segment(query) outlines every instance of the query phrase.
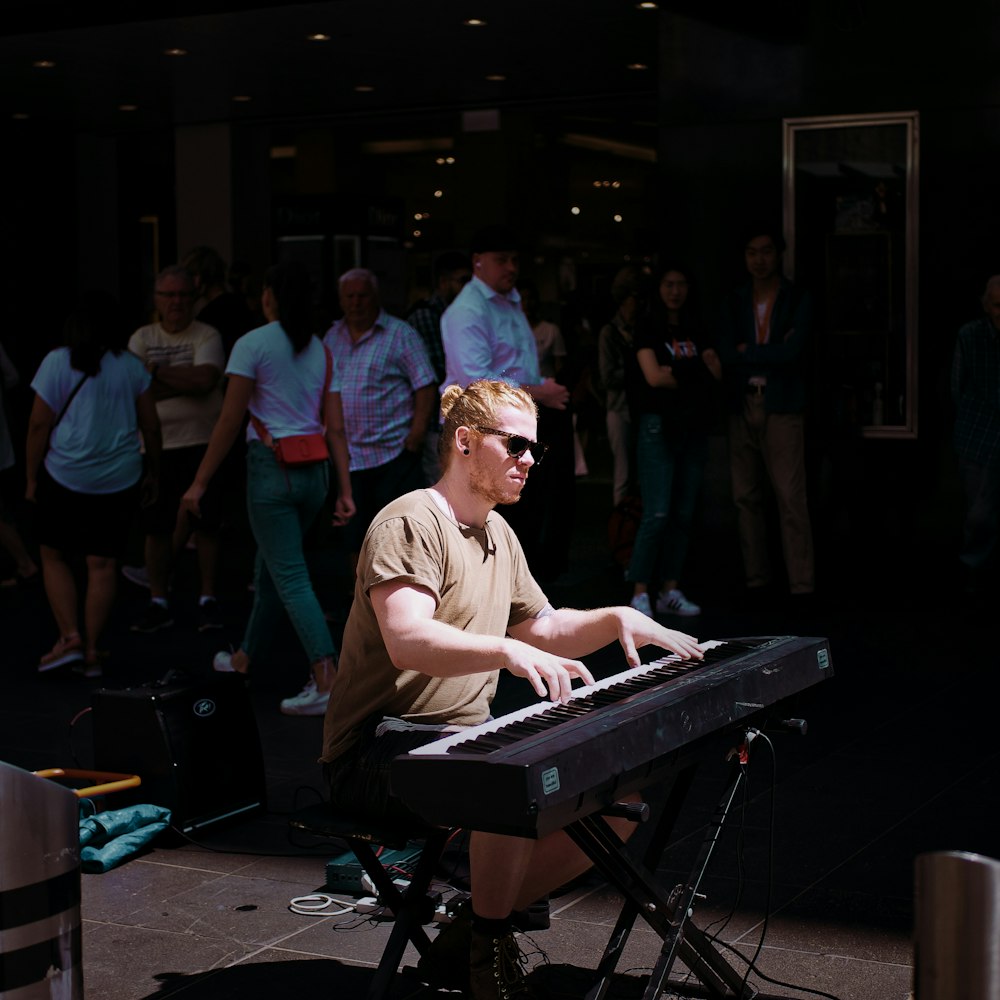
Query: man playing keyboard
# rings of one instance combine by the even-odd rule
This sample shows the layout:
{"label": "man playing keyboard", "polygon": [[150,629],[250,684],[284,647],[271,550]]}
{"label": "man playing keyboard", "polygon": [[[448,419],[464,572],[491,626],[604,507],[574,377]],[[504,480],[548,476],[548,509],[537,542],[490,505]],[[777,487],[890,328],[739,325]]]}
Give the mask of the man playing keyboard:
{"label": "man playing keyboard", "polygon": [[[370,525],[359,556],[355,593],[324,725],[323,761],[334,808],[375,818],[412,815],[389,791],[390,760],[449,731],[486,721],[502,668],[530,682],[539,697],[565,703],[575,680],[594,683],[589,670],[578,658],[618,639],[631,667],[640,665],[637,649],[652,643],[686,659],[703,657],[694,637],[665,628],[634,609],[621,607],[584,611],[553,608],[530,574],[517,539],[494,507],[516,502],[545,446],[536,442],[536,406],[526,391],[504,382],[480,380],[463,389],[452,385],[442,395],[441,479],[431,488],[406,494],[383,509]],[[425,969],[445,968],[477,1000],[532,996],[521,978],[510,916],[588,869],[590,862],[562,831],[535,840],[474,831],[470,839],[472,909],[470,942],[456,924],[436,940]],[[633,824],[611,819],[619,835],[627,838]],[[467,972],[455,969],[455,944],[467,963]]]}

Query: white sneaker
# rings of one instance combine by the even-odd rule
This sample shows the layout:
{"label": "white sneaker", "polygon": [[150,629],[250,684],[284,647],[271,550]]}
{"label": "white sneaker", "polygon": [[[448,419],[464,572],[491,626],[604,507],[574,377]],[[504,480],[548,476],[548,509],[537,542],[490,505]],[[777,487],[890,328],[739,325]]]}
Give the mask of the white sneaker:
{"label": "white sneaker", "polygon": [[218,651],[213,658],[213,671],[223,673],[235,673],[236,671],[231,662],[233,653],[227,651]]}
{"label": "white sneaker", "polygon": [[687,598],[680,589],[673,589],[659,595],[656,602],[656,612],[663,614],[670,614],[685,617],[694,617],[701,613],[702,608]]}
{"label": "white sneaker", "polygon": [[329,692],[319,692],[314,678],[309,681],[298,695],[284,699],[280,703],[281,712],[288,715],[311,716],[317,716],[324,715],[329,701]]}
{"label": "white sneaker", "polygon": [[648,593],[643,593],[633,597],[630,602],[630,607],[634,608],[650,618],[654,617]]}

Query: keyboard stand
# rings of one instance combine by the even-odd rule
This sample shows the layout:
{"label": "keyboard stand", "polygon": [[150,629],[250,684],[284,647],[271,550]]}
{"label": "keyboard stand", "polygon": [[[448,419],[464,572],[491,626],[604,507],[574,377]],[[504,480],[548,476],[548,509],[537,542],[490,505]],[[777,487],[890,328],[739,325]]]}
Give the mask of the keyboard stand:
{"label": "keyboard stand", "polygon": [[[744,976],[729,964],[710,939],[690,921],[698,889],[736,795],[745,777],[739,760],[733,766],[733,774],[716,809],[687,882],[666,894],[656,881],[655,872],[699,766],[697,761],[680,767],[641,863],[637,865],[627,856],[625,845],[599,813],[567,825],[566,832],[626,899],[597,969],[597,980],[585,1000],[602,1000],[607,996],[615,970],[637,917],[641,916],[662,939],[661,952],[649,978],[642,1000],[657,1000],[667,989],[684,996],[772,1000],[744,981]],[[679,956],[698,983],[668,979],[674,962]],[[745,743],[739,754],[746,754]]]}

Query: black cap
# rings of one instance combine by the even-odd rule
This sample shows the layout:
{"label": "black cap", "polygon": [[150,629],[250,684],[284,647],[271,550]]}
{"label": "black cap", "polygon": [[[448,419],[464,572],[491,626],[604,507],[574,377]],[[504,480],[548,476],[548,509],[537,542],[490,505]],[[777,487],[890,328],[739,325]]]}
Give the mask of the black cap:
{"label": "black cap", "polygon": [[470,242],[470,253],[477,254],[486,252],[515,251],[519,249],[519,241],[513,231],[506,226],[498,225],[491,225],[481,229],[474,234]]}

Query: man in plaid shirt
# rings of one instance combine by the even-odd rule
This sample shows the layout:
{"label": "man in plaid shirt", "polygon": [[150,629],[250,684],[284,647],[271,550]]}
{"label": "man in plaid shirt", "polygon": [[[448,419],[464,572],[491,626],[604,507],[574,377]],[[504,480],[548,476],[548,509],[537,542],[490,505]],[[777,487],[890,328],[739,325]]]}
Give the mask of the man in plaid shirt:
{"label": "man in plaid shirt", "polygon": [[366,269],[356,268],[346,272],[339,278],[339,300],[344,317],[334,323],[323,339],[335,362],[331,390],[341,393],[350,458],[351,482],[357,513],[348,526],[348,550],[355,560],[365,533],[374,515],[394,498],[426,485],[421,468],[421,456],[428,423],[437,402],[436,376],[423,340],[408,324],[381,309],[376,276]]}
{"label": "man in plaid shirt", "polygon": [[951,373],[951,390],[956,412],[953,440],[966,499],[965,518],[960,560],[968,575],[967,583],[970,590],[978,589],[984,571],[996,547],[1000,509],[1000,274],[988,280],[982,300],[985,316],[964,325],[959,331]]}

